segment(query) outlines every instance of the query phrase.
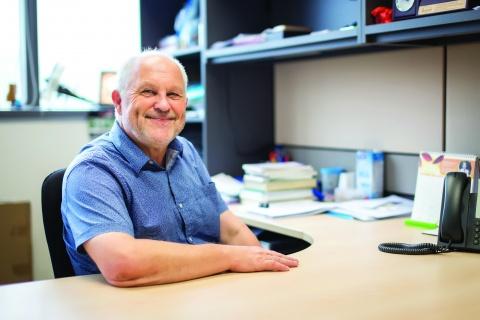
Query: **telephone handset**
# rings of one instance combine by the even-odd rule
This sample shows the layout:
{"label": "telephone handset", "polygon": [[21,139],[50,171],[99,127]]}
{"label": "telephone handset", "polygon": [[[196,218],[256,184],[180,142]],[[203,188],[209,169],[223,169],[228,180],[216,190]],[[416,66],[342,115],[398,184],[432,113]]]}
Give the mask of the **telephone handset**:
{"label": "telephone handset", "polygon": [[450,172],[445,176],[443,188],[439,227],[438,240],[437,245],[429,243],[418,244],[414,245],[399,243],[384,243],[379,245],[379,250],[384,252],[402,254],[429,254],[453,251],[463,251],[480,252],[480,214],[476,211],[477,193],[471,193],[471,184],[470,179],[464,172]]}
{"label": "telephone handset", "polygon": [[438,239],[438,245],[443,246],[448,246],[451,250],[480,252],[480,217],[477,217],[476,209],[477,193],[470,193],[471,185],[470,179],[464,172],[449,172],[445,178],[442,199],[442,203]]}

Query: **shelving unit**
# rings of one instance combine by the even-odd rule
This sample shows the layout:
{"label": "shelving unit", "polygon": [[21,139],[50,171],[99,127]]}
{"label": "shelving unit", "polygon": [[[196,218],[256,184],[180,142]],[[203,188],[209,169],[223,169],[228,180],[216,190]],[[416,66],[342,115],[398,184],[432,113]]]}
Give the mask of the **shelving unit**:
{"label": "shelving unit", "polygon": [[[190,77],[205,87],[206,118],[194,124],[183,133],[197,132],[193,136],[201,147],[204,159],[211,174],[225,172],[234,175],[241,175],[241,163],[265,160],[274,143],[274,66],[284,61],[319,58],[326,56],[361,53],[367,51],[416,46],[444,45],[459,42],[475,41],[480,39],[480,11],[462,11],[392,22],[388,24],[375,24],[369,12],[377,6],[391,7],[392,0],[276,0],[246,0],[242,1],[200,0],[200,33],[199,46],[173,53],[185,66]],[[163,36],[172,33],[174,17],[185,1],[168,1],[142,0],[142,46],[152,46]],[[312,34],[270,41],[264,43],[217,49],[210,49],[215,42],[229,40],[241,33],[256,34],[280,24],[300,25],[310,27]],[[339,29],[355,23],[357,28],[344,31]]]}
{"label": "shelving unit", "polygon": [[[237,2],[227,2],[219,0],[202,1],[206,50],[204,54],[206,99],[206,152],[204,157],[211,173],[224,172],[234,175],[241,175],[241,163],[264,161],[274,146],[274,67],[276,62],[293,59],[300,59],[319,56],[326,52],[340,52],[358,46],[359,28],[342,32],[338,29],[355,23],[360,24],[361,18],[360,1],[342,1],[326,0],[322,1],[304,0],[300,1],[286,0],[282,1],[252,0]],[[210,49],[214,43],[232,38],[241,33],[259,33],[266,29],[282,24],[306,26],[315,33],[312,34],[282,39],[259,44],[219,49]]]}

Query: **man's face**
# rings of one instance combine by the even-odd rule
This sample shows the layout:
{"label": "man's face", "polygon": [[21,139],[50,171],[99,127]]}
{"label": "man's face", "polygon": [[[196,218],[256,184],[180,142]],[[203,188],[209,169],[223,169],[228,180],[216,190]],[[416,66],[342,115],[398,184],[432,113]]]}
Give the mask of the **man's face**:
{"label": "man's face", "polygon": [[129,137],[137,143],[142,150],[147,151],[151,149],[165,149],[168,145],[182,130],[185,124],[185,113],[187,102],[185,88],[181,72],[173,62],[161,57],[149,57],[143,59],[134,73],[125,94],[121,96],[121,102],[116,107],[123,128]]}

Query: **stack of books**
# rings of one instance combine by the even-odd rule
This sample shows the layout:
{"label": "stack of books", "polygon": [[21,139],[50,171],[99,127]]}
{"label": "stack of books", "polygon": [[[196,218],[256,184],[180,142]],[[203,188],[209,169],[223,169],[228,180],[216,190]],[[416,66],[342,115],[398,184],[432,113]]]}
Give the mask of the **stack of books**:
{"label": "stack of books", "polygon": [[312,166],[302,164],[298,162],[291,161],[289,162],[245,164],[242,167],[245,173],[244,178],[244,187],[240,194],[240,199],[242,204],[253,205],[266,205],[274,202],[294,200],[313,199],[312,189],[316,186],[316,178],[317,173]]}

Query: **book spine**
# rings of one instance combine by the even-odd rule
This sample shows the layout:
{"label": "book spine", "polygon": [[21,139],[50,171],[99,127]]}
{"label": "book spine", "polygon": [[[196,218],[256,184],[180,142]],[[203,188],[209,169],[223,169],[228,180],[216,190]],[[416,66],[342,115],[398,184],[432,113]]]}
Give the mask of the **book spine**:
{"label": "book spine", "polygon": [[314,188],[316,185],[316,179],[302,179],[300,180],[273,180],[269,182],[262,182],[250,181],[246,180],[244,183],[244,188],[251,190],[267,192],[276,191],[284,191],[301,189]]}

